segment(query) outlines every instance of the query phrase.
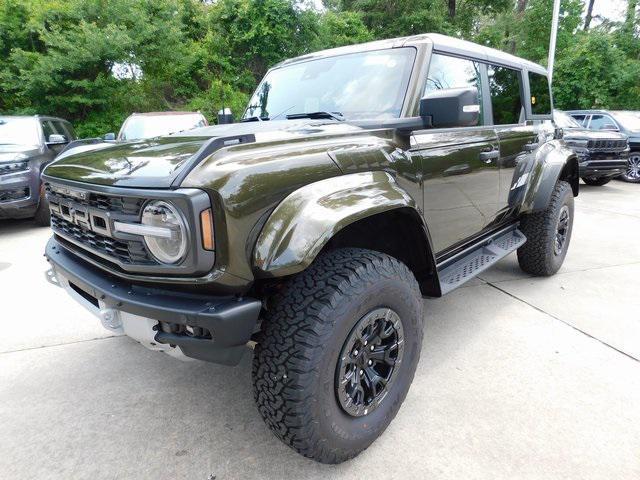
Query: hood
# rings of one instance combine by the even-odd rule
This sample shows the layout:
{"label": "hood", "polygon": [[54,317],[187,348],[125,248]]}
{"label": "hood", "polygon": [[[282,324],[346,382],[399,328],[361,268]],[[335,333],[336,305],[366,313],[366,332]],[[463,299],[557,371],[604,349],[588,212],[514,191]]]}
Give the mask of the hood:
{"label": "hood", "polygon": [[0,162],[9,162],[30,159],[28,158],[34,157],[40,154],[40,150],[37,146],[29,145],[23,145],[0,144]]}
{"label": "hood", "polygon": [[[169,136],[130,142],[120,142],[113,144],[102,144],[87,151],[72,150],[49,165],[43,173],[48,177],[102,185],[150,188],[171,188],[174,182],[218,150],[240,148],[231,140],[228,145],[213,140],[231,137],[248,136],[249,141],[263,145],[272,143],[276,146],[283,143],[307,138],[311,136],[330,136],[361,132],[360,128],[344,123],[331,120],[298,120],[253,122],[205,127]],[[241,147],[246,148],[246,141]]]}
{"label": "hood", "polygon": [[568,129],[564,128],[564,139],[567,140],[626,140],[627,136],[621,133],[612,131],[597,131],[577,128],[573,129]]}

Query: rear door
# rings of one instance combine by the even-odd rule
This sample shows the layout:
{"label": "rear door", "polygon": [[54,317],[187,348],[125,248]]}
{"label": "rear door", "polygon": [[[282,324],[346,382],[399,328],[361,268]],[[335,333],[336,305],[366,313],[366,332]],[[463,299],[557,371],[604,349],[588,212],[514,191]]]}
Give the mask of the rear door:
{"label": "rear door", "polygon": [[420,166],[424,192],[424,214],[437,253],[441,253],[482,232],[493,220],[497,211],[498,191],[498,143],[495,131],[486,117],[486,96],[482,95],[486,86],[482,80],[484,65],[474,60],[435,53],[431,57],[429,72],[424,83],[424,93],[454,88],[474,87],[479,90],[480,120],[477,126],[458,128],[428,129],[414,132],[412,139],[411,155]]}
{"label": "rear door", "polygon": [[[526,121],[525,84],[524,71],[508,67],[496,65],[488,65],[488,79],[493,123],[500,146],[499,173],[499,212],[495,219],[497,224],[509,217],[514,208],[512,191],[517,188],[520,175],[519,164],[525,164],[534,150],[539,146],[538,137],[538,128],[533,121]],[[550,101],[548,85],[547,84],[546,97],[533,100],[543,102]]]}

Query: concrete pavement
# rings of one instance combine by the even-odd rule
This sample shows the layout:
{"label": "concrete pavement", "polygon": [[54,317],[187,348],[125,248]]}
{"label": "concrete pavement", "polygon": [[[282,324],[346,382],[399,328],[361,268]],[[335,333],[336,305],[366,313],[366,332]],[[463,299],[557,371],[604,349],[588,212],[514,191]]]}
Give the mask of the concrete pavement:
{"label": "concrete pavement", "polygon": [[49,230],[34,227],[28,222],[0,222],[0,445],[0,479],[42,478],[175,479],[321,478],[548,479],[640,479],[640,281],[640,186],[614,182],[602,188],[584,186],[577,202],[577,217],[571,249],[563,270],[550,279],[530,278],[519,270],[513,255],[467,286],[441,299],[426,302],[426,332],[421,362],[407,400],[389,429],[374,445],[355,460],[339,466],[321,466],[299,456],[271,436],[252,404],[249,361],[233,369],[198,362],[184,363],[145,349],[125,337],[112,337],[92,316],[43,279],[46,263],[41,256]]}

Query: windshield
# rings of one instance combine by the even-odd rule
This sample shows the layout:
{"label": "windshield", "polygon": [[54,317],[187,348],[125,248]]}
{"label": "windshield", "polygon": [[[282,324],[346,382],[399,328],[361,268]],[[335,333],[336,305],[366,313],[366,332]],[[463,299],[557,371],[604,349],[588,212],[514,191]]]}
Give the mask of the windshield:
{"label": "windshield", "polygon": [[640,117],[637,112],[615,112],[614,115],[615,118],[626,130],[634,132],[640,132]]}
{"label": "windshield", "polygon": [[130,117],[127,119],[119,135],[119,140],[133,140],[157,137],[205,126],[206,122],[204,118],[201,114],[182,114],[178,115],[138,115]]}
{"label": "windshield", "polygon": [[561,111],[556,110],[554,113],[554,121],[558,127],[571,129],[572,128],[583,128],[579,123],[566,113]]}
{"label": "windshield", "polygon": [[396,118],[400,116],[402,107],[415,57],[415,51],[412,47],[350,54],[315,60],[275,69],[268,73],[255,92],[244,115],[245,120],[255,117],[265,120],[286,119],[287,115],[307,114],[318,112],[328,112],[341,115],[347,119],[373,119]]}
{"label": "windshield", "polygon": [[12,118],[0,117],[0,144],[27,145],[39,145],[39,134],[36,121],[31,118]]}

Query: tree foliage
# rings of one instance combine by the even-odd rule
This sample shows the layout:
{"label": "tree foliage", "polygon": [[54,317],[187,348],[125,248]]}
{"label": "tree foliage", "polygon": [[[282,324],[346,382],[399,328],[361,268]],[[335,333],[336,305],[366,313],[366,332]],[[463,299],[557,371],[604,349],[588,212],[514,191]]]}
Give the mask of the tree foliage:
{"label": "tree foliage", "polygon": [[[316,50],[384,38],[417,34],[429,31],[461,37],[511,52],[540,63],[546,63],[553,0],[325,0],[322,12],[314,9],[310,0],[0,0],[0,113],[51,114],[71,119],[82,136],[114,131],[130,112],[175,109],[199,109],[212,121],[220,108],[229,107],[241,113],[252,90],[268,68],[282,60]],[[557,105],[562,108],[584,107],[640,108],[640,45],[638,0],[629,0],[626,19],[620,22],[605,21],[595,26],[595,20],[585,19],[590,0],[563,0],[554,85]]]}

